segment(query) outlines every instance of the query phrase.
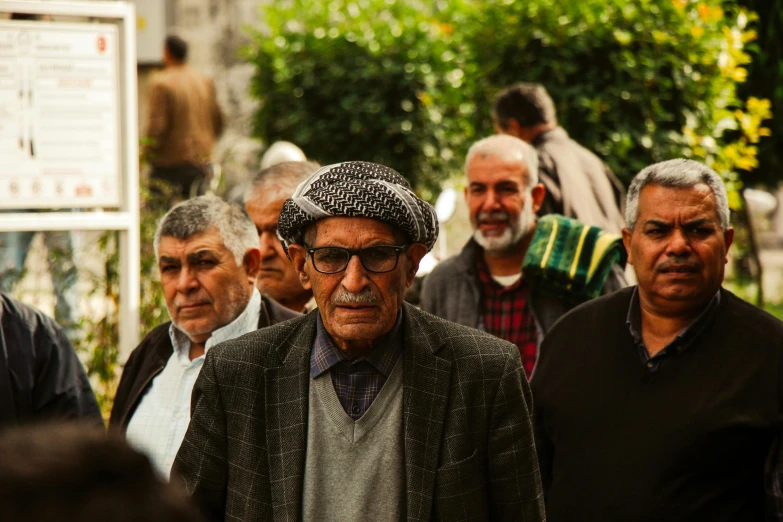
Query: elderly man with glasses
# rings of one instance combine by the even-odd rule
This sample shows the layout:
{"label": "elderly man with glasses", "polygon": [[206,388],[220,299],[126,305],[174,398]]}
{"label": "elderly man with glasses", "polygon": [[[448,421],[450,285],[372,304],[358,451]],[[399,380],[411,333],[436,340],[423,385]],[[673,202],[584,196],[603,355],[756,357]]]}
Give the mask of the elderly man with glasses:
{"label": "elderly man with glasses", "polygon": [[414,194],[402,176],[385,166],[362,162],[351,162],[323,167],[303,182],[284,204],[277,230],[305,288],[312,289],[318,308],[307,315],[220,345],[211,350],[193,392],[191,423],[173,468],[211,519],[255,520],[544,520],[543,500],[530,419],[530,394],[516,346],[481,332],[436,318],[402,302],[404,291],[412,282],[422,257],[433,245],[439,232],[433,208]]}

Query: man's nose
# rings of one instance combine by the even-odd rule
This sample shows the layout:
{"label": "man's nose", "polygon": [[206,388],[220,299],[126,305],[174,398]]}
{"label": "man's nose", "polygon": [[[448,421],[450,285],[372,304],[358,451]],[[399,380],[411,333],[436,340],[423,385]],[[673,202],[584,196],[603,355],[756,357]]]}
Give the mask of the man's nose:
{"label": "man's nose", "polygon": [[671,255],[680,255],[690,253],[690,240],[684,230],[676,228],[673,231],[667,246],[667,253]]}
{"label": "man's nose", "polygon": [[274,257],[278,254],[275,249],[277,241],[279,241],[275,235],[271,233],[266,232],[262,232],[259,237],[259,247],[261,252],[262,258],[266,259]]}
{"label": "man's nose", "polygon": [[187,267],[182,267],[179,273],[179,276],[177,280],[177,291],[184,294],[192,291],[198,287],[199,283],[195,272]]}
{"label": "man's nose", "polygon": [[350,259],[348,264],[344,272],[341,284],[348,291],[352,293],[359,293],[368,285],[368,278],[366,270],[362,264],[358,255],[354,255]]}
{"label": "man's nose", "polygon": [[500,202],[495,191],[490,189],[486,192],[483,204],[483,208],[487,210],[495,210],[500,206]]}

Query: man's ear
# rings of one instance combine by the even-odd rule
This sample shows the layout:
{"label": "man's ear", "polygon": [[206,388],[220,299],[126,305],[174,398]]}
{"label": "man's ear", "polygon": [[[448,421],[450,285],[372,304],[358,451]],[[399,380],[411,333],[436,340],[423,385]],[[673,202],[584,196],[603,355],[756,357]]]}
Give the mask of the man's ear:
{"label": "man's ear", "polygon": [[[730,247],[733,242],[734,236],[734,229],[730,226],[724,233],[725,248],[727,253]],[[724,258],[724,264],[728,263],[728,258],[726,255]]]}
{"label": "man's ear", "polygon": [[261,251],[257,248],[251,248],[246,251],[243,260],[243,265],[249,279],[254,285],[260,273],[261,263]]}
{"label": "man's ear", "polygon": [[302,245],[294,244],[288,245],[288,255],[292,262],[298,275],[303,288],[307,290],[312,290],[312,285],[309,276],[305,270],[305,266],[307,258],[307,252]]}
{"label": "man's ear", "polygon": [[627,252],[627,263],[633,266],[633,262],[631,250],[631,242],[632,232],[625,226],[622,230],[623,243]]}
{"label": "man's ear", "polygon": [[534,214],[537,214],[543,203],[545,197],[546,191],[546,187],[541,183],[539,183],[533,187],[530,194],[532,198],[532,209]]}
{"label": "man's ear", "polygon": [[410,287],[412,284],[419,267],[420,262],[427,252],[427,246],[421,243],[414,243],[407,248],[407,256],[409,261],[406,274],[406,286]]}

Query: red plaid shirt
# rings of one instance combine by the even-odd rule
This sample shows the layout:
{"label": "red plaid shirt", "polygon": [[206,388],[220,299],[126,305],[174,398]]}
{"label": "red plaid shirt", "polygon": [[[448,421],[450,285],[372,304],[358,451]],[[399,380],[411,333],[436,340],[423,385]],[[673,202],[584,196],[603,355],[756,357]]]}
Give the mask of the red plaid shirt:
{"label": "red plaid shirt", "polygon": [[477,264],[479,278],[483,287],[483,301],[482,314],[484,327],[487,332],[500,338],[515,344],[519,349],[522,362],[528,378],[531,374],[537,359],[537,332],[534,317],[527,305],[526,298],[526,289],[524,279],[520,278],[517,282],[508,287],[503,287],[492,278],[484,261],[479,259]]}

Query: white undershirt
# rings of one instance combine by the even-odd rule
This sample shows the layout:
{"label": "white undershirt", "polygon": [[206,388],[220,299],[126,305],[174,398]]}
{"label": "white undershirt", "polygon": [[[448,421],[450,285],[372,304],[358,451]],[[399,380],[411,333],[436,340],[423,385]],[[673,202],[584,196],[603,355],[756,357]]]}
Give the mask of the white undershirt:
{"label": "white undershirt", "polygon": [[508,287],[514,284],[522,277],[522,272],[515,274],[506,276],[490,275],[494,280],[503,287]]}
{"label": "white undershirt", "polygon": [[261,298],[259,291],[254,289],[252,297],[244,311],[231,323],[213,332],[205,344],[205,350],[203,355],[191,361],[189,357],[190,339],[172,323],[169,333],[174,347],[174,351],[163,369],[153,380],[130,420],[126,435],[127,439],[135,448],[149,456],[154,466],[165,479],[169,478],[172,465],[183,439],[190,421],[190,400],[193,387],[203,365],[206,354],[211,347],[221,342],[235,338],[258,329]]}

